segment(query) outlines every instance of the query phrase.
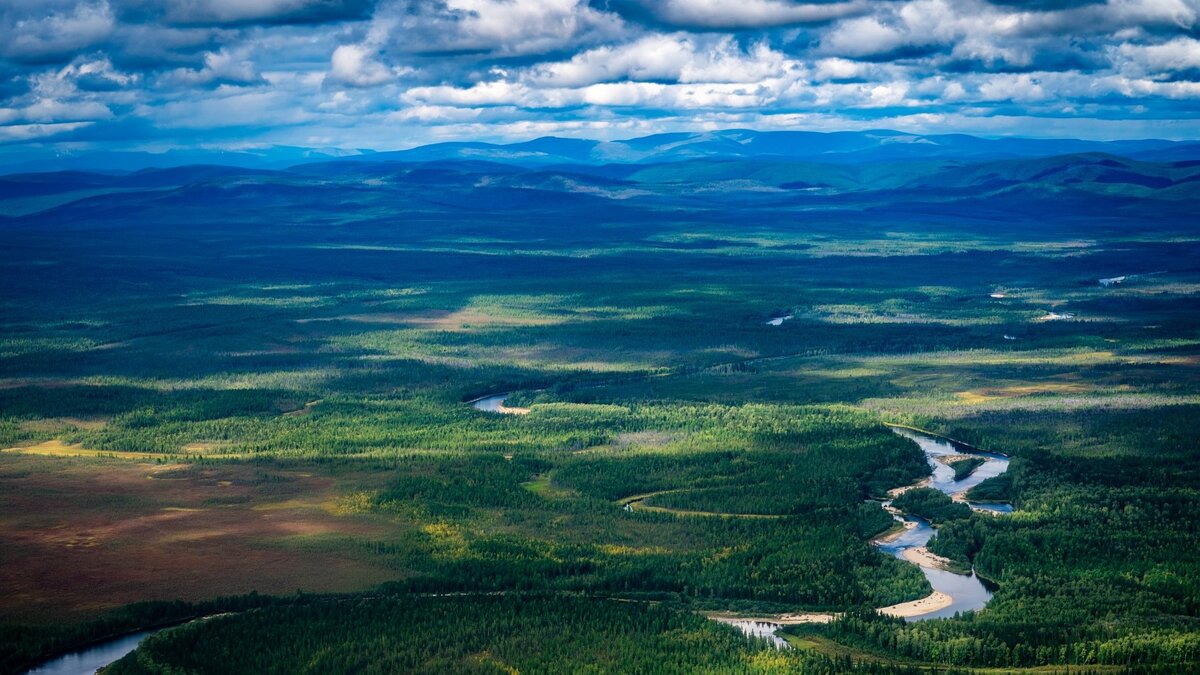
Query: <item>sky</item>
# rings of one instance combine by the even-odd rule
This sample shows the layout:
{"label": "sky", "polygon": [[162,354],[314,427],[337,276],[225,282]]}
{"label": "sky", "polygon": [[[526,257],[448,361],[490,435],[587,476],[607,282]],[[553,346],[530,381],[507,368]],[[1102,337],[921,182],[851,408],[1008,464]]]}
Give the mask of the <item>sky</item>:
{"label": "sky", "polygon": [[447,140],[513,141],[548,135],[612,139],[669,131],[733,128],[827,130],[885,128],[922,133],[961,132],[989,136],[1200,139],[1200,0],[31,0],[0,0],[0,145],[6,154],[61,149],[253,148],[274,145],[388,150]]}

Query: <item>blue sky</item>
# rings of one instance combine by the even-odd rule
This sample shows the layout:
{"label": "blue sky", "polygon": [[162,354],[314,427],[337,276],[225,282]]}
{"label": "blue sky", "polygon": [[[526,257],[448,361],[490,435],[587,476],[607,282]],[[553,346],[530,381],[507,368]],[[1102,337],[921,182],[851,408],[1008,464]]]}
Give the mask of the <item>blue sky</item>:
{"label": "blue sky", "polygon": [[519,140],[545,135],[622,138],[663,131],[732,128],[827,130],[889,128],[918,132],[1099,138],[1200,138],[1200,0],[820,0],[173,0],[0,0],[0,141],[6,154],[61,149],[243,148],[279,144],[312,147],[394,149],[445,140]]}

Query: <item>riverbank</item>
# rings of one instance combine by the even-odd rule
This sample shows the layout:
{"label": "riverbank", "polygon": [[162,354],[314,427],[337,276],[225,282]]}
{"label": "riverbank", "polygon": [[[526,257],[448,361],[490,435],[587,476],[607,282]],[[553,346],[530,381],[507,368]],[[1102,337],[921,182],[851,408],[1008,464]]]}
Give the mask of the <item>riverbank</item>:
{"label": "riverbank", "polygon": [[915,521],[899,521],[895,526],[884,533],[872,539],[872,544],[879,545],[893,543],[910,531],[915,529],[919,526]]}
{"label": "riverbank", "polygon": [[929,595],[923,598],[878,609],[879,613],[899,618],[914,618],[950,607],[954,602],[954,598],[948,594],[940,591],[935,591]]}
{"label": "riverbank", "polygon": [[929,551],[925,546],[906,549],[903,553],[903,558],[908,561],[921,567],[927,568],[947,570],[952,570],[952,560],[935,554]]}
{"label": "riverbank", "polygon": [[532,409],[524,407],[514,407],[506,406],[505,402],[510,395],[509,393],[486,396],[475,399],[468,402],[476,409],[482,411],[510,415],[527,415]]}
{"label": "riverbank", "polygon": [[892,489],[887,492],[888,497],[893,499],[901,495],[910,490],[920,488],[930,487],[933,479],[930,475],[916,482],[911,484]]}
{"label": "riverbank", "polygon": [[[840,617],[841,613],[806,612],[756,615],[743,615],[727,612],[701,612],[708,618],[736,625],[743,624],[773,624],[779,627],[795,625],[822,624],[830,623]],[[940,591],[934,591],[930,595],[914,600],[883,607],[876,609],[879,613],[900,618],[913,618],[950,607],[954,601],[954,597]]]}
{"label": "riverbank", "polygon": [[978,454],[984,452],[968,443],[934,432],[914,426],[896,423],[884,422],[884,425],[892,429],[902,429],[937,439],[945,441],[968,450],[968,454]]}
{"label": "riverbank", "polygon": [[[980,610],[991,597],[990,591],[968,570],[955,565],[951,560],[931,553],[926,546],[937,530],[922,519],[913,517],[892,506],[891,500],[915,488],[931,488],[939,490],[979,510],[965,498],[966,492],[981,481],[1004,472],[1008,466],[1007,457],[996,453],[984,453],[965,443],[907,425],[886,424],[889,429],[916,442],[921,449],[930,467],[930,474],[909,485],[894,488],[888,492],[889,499],[880,504],[895,520],[897,525],[872,539],[872,544],[900,559],[919,567],[933,589],[929,596],[877,609],[883,614],[914,620],[947,616],[952,612]],[[763,616],[739,616],[729,613],[713,613],[710,617],[733,622],[749,635],[759,635],[765,623],[778,626],[808,623],[823,623],[835,620],[837,613],[795,612]],[[620,500],[616,503],[627,511],[640,510],[680,516],[734,518],[778,518],[786,516],[759,514],[742,514],[679,510],[647,503],[652,498],[679,490],[666,490],[635,495]],[[509,394],[497,394],[470,402],[476,409],[505,414],[523,414],[503,404]],[[955,479],[948,462],[968,457],[983,457],[986,461],[960,480]]]}
{"label": "riverbank", "polygon": [[815,624],[823,624],[831,622],[841,615],[833,613],[805,612],[747,616],[726,612],[701,612],[707,618],[733,624],[737,622],[775,624],[781,626]]}
{"label": "riverbank", "polygon": [[[879,610],[883,613],[912,620],[947,617],[959,612],[981,610],[991,598],[991,592],[970,569],[929,551],[928,543],[937,533],[936,528],[923,519],[912,516],[895,507],[890,500],[880,504],[902,527],[893,529],[874,539],[872,543],[896,557],[919,567],[935,592],[926,598]],[[1008,469],[1009,461],[1006,455],[976,451],[970,445],[904,425],[888,425],[892,431],[915,442],[924,454],[931,471],[930,475],[910,485],[890,490],[888,494],[893,499],[914,488],[929,488],[937,490],[971,507],[973,511],[986,510],[993,514],[1009,505],[997,505],[988,510],[967,500],[967,492],[984,480],[1003,474]],[[976,456],[985,460],[967,475],[959,478],[948,465],[948,459]]]}

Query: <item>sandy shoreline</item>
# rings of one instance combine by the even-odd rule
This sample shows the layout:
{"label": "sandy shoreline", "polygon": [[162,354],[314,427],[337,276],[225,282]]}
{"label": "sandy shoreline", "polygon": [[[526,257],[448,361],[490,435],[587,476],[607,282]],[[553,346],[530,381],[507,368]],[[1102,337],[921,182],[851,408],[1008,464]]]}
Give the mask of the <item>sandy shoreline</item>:
{"label": "sandy shoreline", "polygon": [[915,483],[908,485],[892,489],[887,492],[888,496],[892,498],[898,497],[909,490],[917,488],[929,487],[932,482],[932,476],[929,476]]}
{"label": "sandy shoreline", "polygon": [[[955,597],[941,590],[934,590],[926,597],[875,609],[881,614],[899,618],[912,619],[923,617],[955,605]],[[756,616],[739,616],[730,612],[720,613],[705,613],[711,618],[729,622],[765,624],[779,626],[830,622],[840,617],[842,613],[803,613]],[[925,570],[940,570],[962,575],[960,571],[953,569],[953,562],[949,559],[931,552],[924,546],[901,546],[899,552],[900,558]],[[886,501],[880,506],[897,520],[900,527],[894,527],[872,539],[874,545],[885,545],[895,542],[911,531],[921,526],[925,522],[907,514]],[[934,477],[930,475],[912,484],[892,489],[886,494],[893,499],[914,488],[932,487]],[[929,459],[943,465],[948,465],[955,461],[980,456],[971,453],[959,452],[951,455],[937,456],[926,453]],[[966,502],[966,489],[950,495],[955,502]],[[964,591],[967,604],[975,601],[975,597]],[[983,457],[985,462],[992,461],[991,457]],[[934,581],[930,574],[926,574],[930,581]],[[978,508],[968,504],[974,510]]]}
{"label": "sandy shoreline", "polygon": [[991,458],[981,457],[977,455],[961,454],[953,454],[951,455],[941,455],[934,457],[934,460],[944,465],[948,466],[953,462],[960,460],[978,458],[988,462]]}
{"label": "sandy shoreline", "polygon": [[520,407],[509,407],[501,404],[496,408],[496,412],[503,414],[522,415],[528,414],[531,410],[530,408]]}
{"label": "sandy shoreline", "polygon": [[935,569],[948,570],[951,563],[949,559],[932,553],[925,547],[915,547],[904,550],[902,554],[905,560],[921,567]]}
{"label": "sandy shoreline", "polygon": [[715,620],[764,623],[782,625],[822,624],[832,622],[839,614],[828,613],[795,613],[755,616],[742,616],[734,614],[714,612],[704,614],[707,618]]}
{"label": "sandy shoreline", "polygon": [[953,597],[939,591],[935,591],[931,594],[923,598],[878,609],[881,614],[904,618],[918,616],[948,607],[953,604]]}
{"label": "sandy shoreline", "polygon": [[[840,617],[841,613],[796,613],[750,616],[744,616],[726,612],[707,612],[703,614],[708,618],[715,620],[774,624],[780,626],[829,623]],[[915,617],[946,608],[953,604],[953,597],[940,591],[935,591],[923,598],[876,609],[879,613],[895,617],[904,618]]]}
{"label": "sandy shoreline", "polygon": [[[509,396],[509,394],[484,396],[467,402],[480,411],[510,415],[524,415],[530,413],[531,408],[523,407],[514,407],[506,406],[505,402]],[[495,407],[479,407],[482,402],[489,401],[497,399]]]}
{"label": "sandy shoreline", "polygon": [[[771,624],[781,626],[828,623],[839,617],[841,613],[796,613],[750,616],[744,616],[726,612],[705,612],[705,616],[710,619],[731,622],[743,622]],[[939,591],[935,591],[928,596],[915,600],[880,608],[876,611],[894,617],[905,618],[919,616],[949,607],[953,604],[953,598],[947,594]]]}
{"label": "sandy shoreline", "polygon": [[877,537],[873,539],[873,543],[877,544],[885,544],[890,543],[901,537],[907,532],[918,527],[918,523],[912,521],[906,520],[901,522],[902,528]]}

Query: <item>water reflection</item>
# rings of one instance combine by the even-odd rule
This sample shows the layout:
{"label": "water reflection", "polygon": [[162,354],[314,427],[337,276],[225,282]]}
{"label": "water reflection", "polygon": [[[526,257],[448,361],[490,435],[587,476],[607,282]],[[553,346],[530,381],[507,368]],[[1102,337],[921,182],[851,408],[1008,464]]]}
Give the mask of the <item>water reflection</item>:
{"label": "water reflection", "polygon": [[134,650],[142,640],[158,631],[145,631],[132,634],[83,650],[68,654],[28,671],[28,675],[93,675],[97,670],[114,662]]}

